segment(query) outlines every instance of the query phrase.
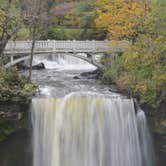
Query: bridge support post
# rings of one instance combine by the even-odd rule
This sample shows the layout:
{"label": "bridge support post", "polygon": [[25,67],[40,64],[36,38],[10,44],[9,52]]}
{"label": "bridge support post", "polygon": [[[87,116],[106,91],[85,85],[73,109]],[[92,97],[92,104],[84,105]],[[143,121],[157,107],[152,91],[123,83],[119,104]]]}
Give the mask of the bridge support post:
{"label": "bridge support post", "polygon": [[56,50],[56,41],[54,40],[51,42],[52,44],[53,51],[55,54]]}
{"label": "bridge support post", "polygon": [[14,60],[13,56],[11,54],[10,59],[11,64]]}
{"label": "bridge support post", "polygon": [[95,53],[96,49],[96,44],[95,40],[92,40],[93,46],[93,50]]}

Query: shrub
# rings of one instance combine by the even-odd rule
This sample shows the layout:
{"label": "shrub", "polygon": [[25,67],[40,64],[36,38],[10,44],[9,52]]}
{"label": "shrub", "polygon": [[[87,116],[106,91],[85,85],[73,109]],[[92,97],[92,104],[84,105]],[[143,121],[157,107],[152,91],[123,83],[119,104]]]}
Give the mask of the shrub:
{"label": "shrub", "polygon": [[24,76],[20,76],[17,70],[17,68],[13,67],[5,71],[4,69],[0,68],[0,102],[9,102],[7,101],[16,102],[27,102],[29,97],[33,94],[36,88],[37,87],[33,84],[28,82],[27,78]]}
{"label": "shrub", "polygon": [[50,39],[61,40],[65,40],[66,39],[66,35],[64,29],[62,28],[56,28],[50,27],[48,31],[48,38]]}

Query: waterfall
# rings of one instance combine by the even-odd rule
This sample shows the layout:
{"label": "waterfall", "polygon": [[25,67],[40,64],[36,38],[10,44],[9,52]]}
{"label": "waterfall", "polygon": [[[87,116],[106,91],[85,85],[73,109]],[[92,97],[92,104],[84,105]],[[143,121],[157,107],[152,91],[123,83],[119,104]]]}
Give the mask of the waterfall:
{"label": "waterfall", "polygon": [[52,98],[40,99],[34,99],[32,102],[32,113],[33,135],[33,151],[34,153],[33,166],[152,166],[152,154],[151,145],[149,139],[150,138],[146,124],[146,120],[143,111],[140,110],[136,113],[133,100],[131,99],[123,98],[118,95],[112,96],[108,96],[91,93],[73,93],[63,98],[56,99]]}
{"label": "waterfall", "polygon": [[[44,64],[47,69],[52,69],[69,70],[86,70],[84,69],[89,70],[95,70],[96,68],[96,67],[92,65],[87,62],[85,62],[85,61],[75,57],[70,56],[72,55],[66,54],[65,53],[63,54],[45,55],[35,56],[34,59],[34,65],[43,62],[41,63],[45,63]],[[85,55],[83,54],[82,54],[83,56]]]}

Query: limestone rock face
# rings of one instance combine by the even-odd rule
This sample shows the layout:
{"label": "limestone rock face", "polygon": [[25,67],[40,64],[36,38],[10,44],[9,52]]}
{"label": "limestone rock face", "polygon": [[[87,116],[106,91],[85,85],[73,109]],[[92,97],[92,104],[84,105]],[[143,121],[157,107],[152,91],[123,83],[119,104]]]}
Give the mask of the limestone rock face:
{"label": "limestone rock face", "polygon": [[29,106],[28,105],[24,105],[10,104],[6,103],[4,104],[0,104],[0,141],[2,141],[7,138],[10,134],[14,133],[18,130],[22,129],[27,128],[28,121],[27,114],[28,116],[28,111],[27,111]]}
{"label": "limestone rock face", "polygon": [[155,147],[157,158],[157,164],[160,166],[165,166],[166,160],[166,101],[162,103],[158,109],[153,109],[149,107],[145,106],[143,106],[143,108],[146,113],[148,119],[149,127],[154,137],[154,141]]}

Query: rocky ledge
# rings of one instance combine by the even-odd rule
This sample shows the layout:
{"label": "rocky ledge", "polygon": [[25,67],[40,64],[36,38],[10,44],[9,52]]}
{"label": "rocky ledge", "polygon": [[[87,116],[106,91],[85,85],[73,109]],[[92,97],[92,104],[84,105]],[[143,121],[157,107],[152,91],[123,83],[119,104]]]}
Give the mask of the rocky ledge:
{"label": "rocky ledge", "polygon": [[99,78],[101,75],[101,71],[97,69],[97,70],[92,71],[88,72],[84,72],[82,73],[78,76],[74,76],[73,79],[80,79],[84,78],[89,79],[99,79]]}
{"label": "rocky ledge", "polygon": [[22,129],[27,128],[28,124],[28,117],[27,119],[28,113],[29,105],[25,104],[24,105],[12,104],[5,104],[0,103],[0,141],[2,141],[7,138],[7,137],[13,133],[14,133],[18,130]]}
{"label": "rocky ledge", "polygon": [[166,101],[164,101],[160,106],[159,108],[155,109],[154,109],[147,105],[142,105],[142,107],[146,114],[148,122],[148,124],[152,134],[153,134],[155,149],[157,157],[157,166],[165,166],[166,160]]}
{"label": "rocky ledge", "polygon": [[[33,65],[32,68],[34,70],[40,70],[45,69],[45,67],[44,63],[38,63],[40,64]],[[21,63],[17,65],[18,69],[21,70],[28,70],[30,67],[27,65],[23,63]]]}

